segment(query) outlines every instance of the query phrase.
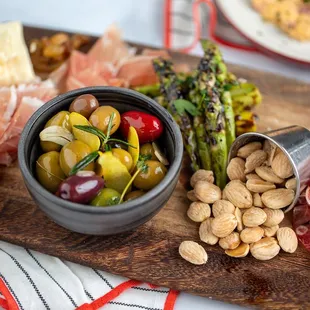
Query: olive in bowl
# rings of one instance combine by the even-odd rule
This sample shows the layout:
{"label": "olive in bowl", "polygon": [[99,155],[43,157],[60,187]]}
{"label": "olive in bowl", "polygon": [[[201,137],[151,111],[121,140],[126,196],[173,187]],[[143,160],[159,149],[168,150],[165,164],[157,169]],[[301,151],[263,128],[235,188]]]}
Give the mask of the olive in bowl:
{"label": "olive in bowl", "polygon": [[[134,91],[115,87],[91,87],[72,91],[54,98],[39,109],[28,121],[21,136],[18,152],[19,163],[26,187],[37,204],[50,218],[60,225],[70,230],[86,234],[103,235],[109,235],[123,232],[134,229],[154,216],[165,204],[171,195],[177,183],[182,161],[183,147],[181,135],[178,127],[168,112],[151,99]],[[55,188],[60,186],[62,182],[56,182],[54,177],[53,188],[49,189],[43,186],[37,176],[37,170],[41,172],[43,181],[48,182],[44,169],[36,164],[38,160],[43,153],[39,136],[46,124],[53,116],[62,111],[69,111],[70,106],[78,96],[90,94],[96,98],[100,107],[110,106],[116,109],[121,114],[131,111],[139,111],[151,114],[158,118],[163,123],[163,133],[158,140],[158,145],[166,151],[169,164],[168,170],[164,165],[155,169],[157,164],[150,170],[158,172],[161,168],[163,176],[159,175],[152,176],[154,184],[146,184],[152,189],[144,188],[143,175],[139,175],[141,179],[132,184],[132,195],[126,193],[122,204],[100,207],[104,203],[118,200],[120,191],[113,188],[114,184],[103,178],[106,190],[101,193],[98,186],[103,185],[99,180],[94,187],[97,195],[91,203],[75,202],[61,198],[71,194],[67,191],[67,187],[62,185],[61,190],[55,194]],[[53,151],[51,158],[59,163],[60,169],[57,165],[52,168],[59,174],[61,179],[70,179],[71,184],[78,184],[83,176],[84,170],[72,180],[70,174],[78,160],[65,155],[62,150]],[[107,153],[105,157],[113,155],[113,161],[123,161],[123,165],[129,172],[130,177],[138,170],[127,157],[126,151],[112,150],[116,147],[111,144],[111,149],[105,152],[99,149],[99,155]],[[83,135],[77,135],[71,127],[73,136],[80,138],[76,140],[89,146],[83,148],[90,155],[98,146],[98,142],[95,138],[91,141],[83,140]],[[84,177],[91,178],[90,174],[95,172],[99,177],[101,171],[97,170],[99,161],[99,169],[108,169],[107,165],[100,165],[99,156],[93,163],[95,167],[88,167]],[[84,107],[81,103],[78,107],[84,112]],[[135,163],[135,154],[131,157]],[[68,150],[75,150],[71,145]],[[97,121],[94,116],[93,122]],[[102,131],[107,129],[103,126]],[[87,110],[85,115],[89,116]],[[95,105],[94,109],[99,109]],[[74,119],[78,118],[75,114]]]}

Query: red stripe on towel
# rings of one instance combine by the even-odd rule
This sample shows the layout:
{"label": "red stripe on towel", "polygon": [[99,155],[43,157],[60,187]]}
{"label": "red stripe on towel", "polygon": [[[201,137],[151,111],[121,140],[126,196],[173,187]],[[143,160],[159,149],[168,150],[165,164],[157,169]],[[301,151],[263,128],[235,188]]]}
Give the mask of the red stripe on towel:
{"label": "red stripe on towel", "polygon": [[103,306],[117,297],[123,292],[128,289],[134,286],[140,285],[141,283],[140,281],[130,280],[127,281],[117,286],[109,292],[91,303],[90,304],[86,303],[77,308],[76,310],[94,310],[98,309]]}
{"label": "red stripe on towel", "polygon": [[4,309],[14,310],[18,310],[19,308],[14,298],[11,294],[9,290],[6,286],[3,280],[0,277],[0,290],[1,294],[5,297],[6,301],[7,308]]}
{"label": "red stripe on towel", "polygon": [[153,289],[160,287],[159,286],[151,284],[152,283],[148,283],[148,286]]}
{"label": "red stripe on towel", "polygon": [[167,297],[164,307],[164,310],[173,310],[174,308],[174,304],[175,306],[176,299],[179,294],[179,292],[174,290],[170,290]]}

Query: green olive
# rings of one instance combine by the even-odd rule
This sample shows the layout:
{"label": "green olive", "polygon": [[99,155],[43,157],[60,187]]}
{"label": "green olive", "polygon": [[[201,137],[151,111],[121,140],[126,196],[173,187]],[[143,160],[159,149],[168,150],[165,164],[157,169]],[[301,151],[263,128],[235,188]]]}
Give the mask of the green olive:
{"label": "green olive", "polygon": [[137,198],[145,194],[145,192],[141,190],[137,190],[133,191],[125,195],[124,200],[125,201],[129,201]]}
{"label": "green olive", "polygon": [[121,194],[115,190],[110,188],[105,188],[100,191],[100,192],[91,202],[90,204],[94,206],[109,206],[118,204],[119,200],[120,200]]}
{"label": "green olive", "polygon": [[[91,151],[90,147],[86,144],[78,140],[73,140],[75,141],[70,142],[64,146],[61,150],[60,155],[60,166],[65,174],[67,176],[68,176],[72,168],[80,161],[86,156],[91,153]],[[87,166],[82,170],[94,171],[94,164],[93,162]]]}
{"label": "green olive", "polygon": [[118,158],[126,167],[129,172],[132,168],[133,162],[131,155],[125,150],[117,148],[113,148],[112,151],[113,156]]}
{"label": "green olive", "polygon": [[111,117],[112,113],[114,113],[114,117],[112,122],[113,126],[110,133],[111,135],[115,132],[116,132],[119,127],[120,123],[120,113],[116,109],[111,106],[100,106],[92,113],[89,119],[90,123],[105,133],[106,133],[110,117]]}
{"label": "green olive", "polygon": [[153,160],[149,160],[145,162],[148,167],[145,172],[140,172],[137,176],[134,181],[134,186],[142,190],[149,190],[153,188],[158,184],[161,182],[161,181],[165,176],[167,172],[167,168],[161,163],[158,161]]}
{"label": "green olive", "polygon": [[151,155],[151,160],[157,160],[157,157],[155,155],[154,149],[151,143],[145,143],[147,144],[143,144],[140,149],[140,154],[143,155]]}
{"label": "green olive", "polygon": [[60,152],[52,151],[47,153],[42,154],[38,159],[36,163],[36,172],[37,178],[40,184],[50,192],[55,193],[63,179],[65,179],[65,175],[60,166],[59,162]]}
{"label": "green olive", "polygon": [[[52,126],[60,126],[65,128],[71,131],[71,126],[69,122],[69,117],[70,113],[67,111],[61,111],[55,115],[46,123],[44,128],[46,128]],[[55,151],[60,151],[61,147],[62,146],[53,142],[45,141],[40,141],[41,147],[44,152]]]}

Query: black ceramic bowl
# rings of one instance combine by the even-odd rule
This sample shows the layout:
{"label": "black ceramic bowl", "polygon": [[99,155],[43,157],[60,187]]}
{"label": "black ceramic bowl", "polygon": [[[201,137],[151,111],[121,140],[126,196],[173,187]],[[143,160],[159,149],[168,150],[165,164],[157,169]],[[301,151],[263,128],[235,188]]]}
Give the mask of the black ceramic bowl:
{"label": "black ceramic bowl", "polygon": [[[39,207],[53,220],[60,225],[70,230],[80,233],[98,235],[109,235],[124,232],[135,228],[153,217],[166,203],[174,190],[177,183],[182,161],[183,145],[180,130],[168,112],[153,100],[137,92],[131,90],[113,87],[89,87],[69,92],[55,98],[42,106],[39,110],[35,112],[26,125],[21,136],[18,149],[18,158],[20,167],[27,189]],[[110,105],[116,108],[120,113],[132,110],[137,110],[147,112],[158,117],[164,124],[164,132],[161,137],[159,143],[166,152],[170,164],[168,172],[164,179],[155,187],[143,196],[116,206],[96,207],[68,202],[52,194],[40,185],[35,176],[35,164],[37,159],[42,152],[40,148],[39,135],[45,124],[53,115],[62,110],[68,110],[70,103],[78,96],[89,93],[94,95],[98,100],[100,105]]]}

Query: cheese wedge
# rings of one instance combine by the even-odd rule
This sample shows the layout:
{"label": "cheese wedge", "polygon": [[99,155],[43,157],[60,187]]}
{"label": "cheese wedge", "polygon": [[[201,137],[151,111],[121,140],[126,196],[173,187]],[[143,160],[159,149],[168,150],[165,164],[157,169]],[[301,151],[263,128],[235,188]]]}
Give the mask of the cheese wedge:
{"label": "cheese wedge", "polygon": [[33,81],[35,79],[35,75],[27,47],[24,40],[23,34],[23,30],[22,26],[20,22],[9,22],[0,24],[0,86],[7,86],[15,84],[26,83]]}

